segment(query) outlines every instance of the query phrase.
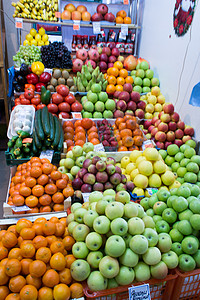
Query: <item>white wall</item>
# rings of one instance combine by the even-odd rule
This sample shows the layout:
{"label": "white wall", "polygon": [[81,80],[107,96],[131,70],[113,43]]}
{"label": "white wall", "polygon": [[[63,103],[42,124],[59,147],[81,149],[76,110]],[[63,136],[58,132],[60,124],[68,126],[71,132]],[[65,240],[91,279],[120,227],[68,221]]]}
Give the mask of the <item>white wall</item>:
{"label": "white wall", "polygon": [[[179,113],[183,121],[195,128],[196,134],[196,138],[200,140],[200,108],[189,105],[189,101],[193,86],[200,81],[200,38],[199,40],[200,26],[199,18],[200,12],[200,3],[197,5],[192,24],[192,31],[191,27],[183,37],[177,37],[174,32],[173,25],[173,15],[175,0],[171,1],[167,0],[145,0],[145,5],[143,15],[142,34],[140,48],[140,56],[149,60],[151,67],[159,78],[161,83],[160,87],[162,92],[168,101],[173,103],[177,112]],[[183,69],[184,58],[186,54],[185,65]],[[191,31],[191,42],[190,39],[190,29]],[[187,46],[188,47],[187,56],[186,53]]]}

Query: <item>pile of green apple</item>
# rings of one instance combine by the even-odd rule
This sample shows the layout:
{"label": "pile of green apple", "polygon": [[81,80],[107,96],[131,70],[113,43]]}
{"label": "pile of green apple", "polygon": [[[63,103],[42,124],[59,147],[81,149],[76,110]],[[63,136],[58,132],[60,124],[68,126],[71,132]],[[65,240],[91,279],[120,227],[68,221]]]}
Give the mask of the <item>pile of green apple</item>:
{"label": "pile of green apple", "polygon": [[178,266],[183,271],[190,271],[200,267],[199,231],[200,229],[200,188],[196,185],[185,183],[178,188],[175,188],[170,191],[161,190],[149,198],[142,199],[140,203],[145,210],[147,215],[152,218],[155,223],[155,228],[158,233],[163,235],[162,240],[166,242],[165,249],[169,248],[169,252],[163,255],[164,262],[165,260],[177,262],[177,257],[173,254],[176,253],[178,257]]}
{"label": "pile of green apple", "polygon": [[104,118],[107,119],[111,119],[113,118],[113,114],[115,110],[116,106],[115,101],[111,99],[108,99],[108,95],[107,93],[102,91],[101,86],[100,84],[96,83],[91,86],[91,90],[88,91],[87,96],[83,96],[81,100],[81,102],[83,106],[83,110],[82,112],[83,118],[91,118],[100,119]]}
{"label": "pile of green apple", "polygon": [[194,140],[188,140],[185,144],[181,145],[180,148],[176,145],[175,144],[168,146],[167,151],[163,150],[160,150],[159,152],[163,158],[166,164],[170,167],[171,171],[175,173],[176,177],[177,177],[176,180],[182,184],[186,182],[198,185],[200,188],[200,156],[196,154],[195,148],[196,144]]}
{"label": "pile of green apple", "polygon": [[160,82],[159,83],[159,79],[154,77],[154,71],[150,69],[148,62],[144,61],[136,65],[136,70],[131,71],[131,75],[133,78],[134,79],[133,90],[138,92],[141,93],[146,93],[150,92],[150,88],[155,86],[159,86]]}
{"label": "pile of green apple", "polygon": [[172,242],[170,236],[163,231],[156,232],[156,224],[152,217],[147,215],[141,205],[130,201],[130,194],[126,191],[120,191],[116,193],[110,189],[103,192],[92,192],[89,197],[89,201],[83,204],[77,203],[73,204],[71,208],[72,213],[67,216],[68,231],[76,241],[72,248],[72,252],[77,260],[71,264],[71,276],[77,281],[82,281],[87,279],[88,286],[91,291],[95,291],[118,287],[119,286],[131,284],[133,280],[140,281],[148,280],[152,277],[158,279],[164,279],[168,273],[168,269],[174,269],[178,264],[178,256],[174,251],[170,251]]}

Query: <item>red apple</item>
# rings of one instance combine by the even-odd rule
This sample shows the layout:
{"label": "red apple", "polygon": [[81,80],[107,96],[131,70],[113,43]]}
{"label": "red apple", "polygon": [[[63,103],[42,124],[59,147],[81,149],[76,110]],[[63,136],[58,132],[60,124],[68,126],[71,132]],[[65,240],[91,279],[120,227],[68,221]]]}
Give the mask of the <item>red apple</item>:
{"label": "red apple", "polygon": [[137,102],[137,108],[141,109],[145,111],[146,105],[146,103],[145,102],[141,100],[142,101]]}
{"label": "red apple", "polygon": [[144,123],[144,128],[147,129],[152,125],[152,120],[146,120]]}
{"label": "red apple", "polygon": [[103,18],[102,14],[98,13],[94,13],[91,18],[91,21],[102,21],[103,19]]}
{"label": "red apple", "polygon": [[104,20],[110,22],[114,22],[115,21],[115,17],[114,14],[110,13],[106,13],[105,17],[104,15]]}
{"label": "red apple", "polygon": [[135,102],[139,102],[140,100],[140,93],[134,91],[130,93],[132,94],[130,96],[132,101],[133,100]]}
{"label": "red apple", "polygon": [[155,122],[155,126],[158,127],[158,126],[161,122],[161,120],[159,119]]}
{"label": "red apple", "polygon": [[105,4],[99,4],[97,7],[97,13],[99,13],[103,15],[106,15],[104,14],[108,13],[108,6]]}
{"label": "red apple", "polygon": [[130,110],[135,111],[136,109],[136,103],[133,101],[129,101],[127,105],[127,109]]}
{"label": "red apple", "polygon": [[112,68],[114,65],[114,64],[109,62],[108,64],[108,68]]}
{"label": "red apple", "polygon": [[110,62],[108,63],[113,63],[113,65],[116,61],[117,60],[115,56],[111,55],[108,60]]}
{"label": "red apple", "polygon": [[168,131],[167,134],[167,141],[172,142],[175,140],[175,133],[172,131]]}
{"label": "red apple", "polygon": [[130,96],[128,92],[124,91],[122,91],[119,95],[119,100],[125,100],[123,101],[128,102],[130,98]]}
{"label": "red apple", "polygon": [[158,142],[157,140],[156,145],[159,149],[164,149],[164,143],[162,142]]}
{"label": "red apple", "polygon": [[176,144],[179,148],[183,143],[183,141],[179,139],[175,139],[174,144]]}
{"label": "red apple", "polygon": [[175,112],[174,112],[171,117],[171,120],[174,122],[178,122],[180,117],[179,118],[179,114]]}
{"label": "red apple", "polygon": [[183,130],[179,129],[178,128],[175,132],[175,135],[176,139],[183,139],[181,138],[185,135],[184,134]]}
{"label": "red apple", "polygon": [[114,118],[123,118],[124,116],[124,112],[123,112],[120,110],[116,110],[114,113]]}
{"label": "red apple", "polygon": [[167,123],[161,122],[158,126],[158,131],[167,132],[168,131],[168,127]]}
{"label": "red apple", "polygon": [[152,120],[152,124],[155,125],[155,124],[158,119],[157,117],[153,117]]}
{"label": "red apple", "polygon": [[108,62],[108,58],[107,54],[103,53],[100,55],[100,61]]}
{"label": "red apple", "polygon": [[180,120],[177,124],[177,127],[182,130],[184,130],[185,126],[185,123],[184,122]]}
{"label": "red apple", "polygon": [[177,129],[177,123],[173,122],[169,122],[168,126],[169,128],[169,130],[174,131]]}
{"label": "red apple", "polygon": [[185,126],[184,133],[186,135],[193,136],[194,134],[194,129],[190,126],[186,125],[188,126]]}
{"label": "red apple", "polygon": [[164,146],[165,148],[166,151],[167,149],[167,147],[172,144],[172,142],[166,141]]}
{"label": "red apple", "polygon": [[116,106],[118,107],[116,108],[122,111],[125,112],[125,111],[127,107],[127,105],[125,101],[124,100],[120,100],[118,101]]}
{"label": "red apple", "polygon": [[172,103],[166,103],[163,105],[163,109],[164,113],[169,114],[173,114],[174,112],[174,107]]}
{"label": "red apple", "polygon": [[148,132],[151,133],[151,132],[155,127],[156,126],[150,125],[148,129]]}
{"label": "red apple", "polygon": [[186,141],[191,139],[193,138],[189,135],[185,135],[185,137],[184,135],[182,139],[183,143],[186,143]]}
{"label": "red apple", "polygon": [[132,84],[128,83],[125,83],[123,86],[123,91],[125,91],[129,93],[131,93],[133,89],[133,88]]}
{"label": "red apple", "polygon": [[101,71],[104,70],[106,71],[107,69],[107,65],[105,61],[100,61],[99,63],[99,67]]}
{"label": "red apple", "polygon": [[103,47],[102,49],[102,53],[108,54],[106,55],[109,56],[111,55],[111,51],[109,47]]}
{"label": "red apple", "polygon": [[129,109],[127,111],[126,109],[125,115],[130,115],[134,116],[134,111],[133,111]]}
{"label": "red apple", "polygon": [[165,114],[165,113],[161,115],[160,119],[161,121],[166,123],[170,122],[171,118],[169,114]]}
{"label": "red apple", "polygon": [[166,139],[166,134],[164,132],[158,131],[155,136],[155,139],[160,142],[164,142]]}
{"label": "red apple", "polygon": [[144,119],[145,114],[143,110],[141,109],[137,109],[135,112],[135,116],[139,118],[140,119]]}
{"label": "red apple", "polygon": [[58,117],[60,117],[60,116],[64,119],[69,119],[70,117],[69,113],[65,112],[63,112],[63,111],[59,113]]}
{"label": "red apple", "polygon": [[154,137],[158,131],[158,128],[154,127],[151,131],[151,136]]}
{"label": "red apple", "polygon": [[113,48],[112,51],[112,55],[116,57],[118,57],[120,54],[120,52],[118,48]]}
{"label": "red apple", "polygon": [[118,99],[121,92],[119,91],[115,91],[113,95],[113,98]]}
{"label": "red apple", "polygon": [[76,112],[81,112],[83,109],[82,104],[77,101],[75,101],[71,106],[71,111]]}

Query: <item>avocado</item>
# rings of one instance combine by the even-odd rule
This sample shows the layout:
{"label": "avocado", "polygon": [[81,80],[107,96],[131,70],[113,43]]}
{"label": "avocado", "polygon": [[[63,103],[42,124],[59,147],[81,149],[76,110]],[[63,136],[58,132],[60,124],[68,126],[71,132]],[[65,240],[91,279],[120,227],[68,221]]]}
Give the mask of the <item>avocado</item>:
{"label": "avocado", "polygon": [[58,85],[62,85],[61,84],[65,85],[65,79],[61,77],[61,78],[58,79]]}
{"label": "avocado", "polygon": [[69,77],[67,80],[67,85],[70,87],[74,85],[74,81],[72,77]]}
{"label": "avocado", "polygon": [[54,87],[58,85],[57,83],[57,79],[56,79],[53,77],[52,76],[50,83],[50,84],[54,86]]}
{"label": "avocado", "polygon": [[61,77],[62,73],[61,73],[60,69],[55,69],[53,73],[53,77],[57,79]]}
{"label": "avocado", "polygon": [[70,78],[69,77],[69,72],[67,70],[63,70],[62,73],[62,77],[66,79]]}
{"label": "avocado", "polygon": [[55,90],[54,86],[52,85],[48,85],[47,88],[47,90],[50,90],[52,92],[56,91]]}

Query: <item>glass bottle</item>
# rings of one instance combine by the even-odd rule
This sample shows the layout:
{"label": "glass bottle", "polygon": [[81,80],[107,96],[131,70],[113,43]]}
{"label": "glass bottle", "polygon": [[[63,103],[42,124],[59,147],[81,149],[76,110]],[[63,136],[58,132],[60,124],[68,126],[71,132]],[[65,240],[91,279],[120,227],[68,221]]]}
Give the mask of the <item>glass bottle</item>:
{"label": "glass bottle", "polygon": [[81,35],[77,35],[77,40],[76,47],[76,51],[77,51],[83,48],[82,47]]}
{"label": "glass bottle", "polygon": [[120,52],[120,54],[124,54],[125,52],[125,41],[126,40],[122,39],[121,34],[121,29],[118,34],[116,45],[116,48],[118,48]]}
{"label": "glass bottle", "polygon": [[133,32],[129,31],[128,30],[128,34],[125,45],[125,53],[127,54],[131,54],[133,53],[133,49],[134,45],[131,39],[131,33]]}
{"label": "glass bottle", "polygon": [[108,34],[107,41],[107,47],[109,47],[112,42],[113,45],[113,42],[115,47],[115,36],[116,34],[113,29],[110,29]]}
{"label": "glass bottle", "polygon": [[71,51],[74,52],[76,52],[77,36],[75,35],[73,35],[72,43],[71,47]]}
{"label": "glass bottle", "polygon": [[90,36],[89,47],[91,49],[97,49],[97,46],[96,37],[97,36],[94,35]]}
{"label": "glass bottle", "polygon": [[97,47],[102,47],[100,48],[106,47],[105,36],[104,30],[103,33],[99,33],[97,39]]}
{"label": "glass bottle", "polygon": [[84,35],[83,38],[83,42],[82,46],[83,44],[83,49],[87,51],[89,50],[88,39],[88,35]]}

